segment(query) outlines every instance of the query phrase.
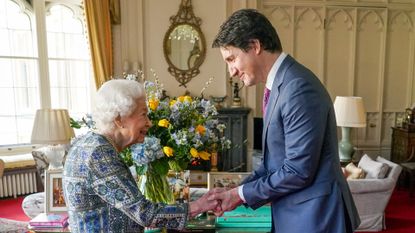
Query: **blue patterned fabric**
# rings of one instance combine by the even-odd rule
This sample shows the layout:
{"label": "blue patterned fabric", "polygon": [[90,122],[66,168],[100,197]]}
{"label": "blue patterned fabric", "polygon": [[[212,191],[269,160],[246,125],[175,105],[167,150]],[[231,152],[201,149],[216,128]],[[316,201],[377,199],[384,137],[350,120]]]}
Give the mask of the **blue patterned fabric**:
{"label": "blue patterned fabric", "polygon": [[188,205],[186,204],[168,205],[160,203],[153,203],[146,199],[140,192],[128,168],[119,157],[117,151],[102,135],[90,132],[75,141],[69,151],[65,164],[64,171],[63,184],[65,200],[68,208],[71,232],[143,232],[144,226],[153,227],[165,227],[171,229],[182,229],[187,221]]}

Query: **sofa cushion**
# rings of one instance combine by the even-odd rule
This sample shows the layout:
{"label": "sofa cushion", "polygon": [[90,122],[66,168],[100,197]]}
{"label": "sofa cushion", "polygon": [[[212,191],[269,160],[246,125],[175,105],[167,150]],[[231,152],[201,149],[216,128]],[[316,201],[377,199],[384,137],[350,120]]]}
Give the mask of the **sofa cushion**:
{"label": "sofa cushion", "polygon": [[31,154],[29,153],[30,154],[11,155],[6,155],[0,156],[0,158],[4,163],[4,169],[20,168],[30,166],[34,166],[35,164],[35,162]]}
{"label": "sofa cushion", "polygon": [[376,179],[381,179],[385,178],[389,170],[389,166],[387,164],[375,161],[365,154],[360,160],[358,166],[360,168],[366,173],[366,177],[364,178],[371,179],[369,178]]}

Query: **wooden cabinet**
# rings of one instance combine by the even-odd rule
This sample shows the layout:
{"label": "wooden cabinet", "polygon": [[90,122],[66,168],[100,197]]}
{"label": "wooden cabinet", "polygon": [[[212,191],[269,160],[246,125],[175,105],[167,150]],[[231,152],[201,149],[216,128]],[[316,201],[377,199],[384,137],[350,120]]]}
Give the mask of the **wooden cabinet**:
{"label": "wooden cabinet", "polygon": [[392,161],[397,163],[406,162],[415,162],[414,154],[415,152],[415,131],[411,131],[407,129],[402,128],[392,127],[392,134],[391,155],[391,159]]}
{"label": "wooden cabinet", "polygon": [[231,149],[227,151],[218,154],[218,171],[246,171],[247,167],[247,142],[246,144],[247,136],[247,117],[250,111],[250,108],[223,108],[218,110],[218,118],[220,122],[226,125],[225,135],[232,143]]}

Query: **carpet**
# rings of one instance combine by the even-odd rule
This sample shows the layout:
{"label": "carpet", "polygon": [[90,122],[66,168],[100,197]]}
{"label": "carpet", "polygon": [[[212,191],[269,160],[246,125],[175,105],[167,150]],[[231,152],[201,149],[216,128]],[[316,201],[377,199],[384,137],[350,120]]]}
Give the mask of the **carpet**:
{"label": "carpet", "polygon": [[0,218],[13,219],[13,220],[24,221],[29,221],[30,219],[29,217],[24,214],[22,207],[22,202],[25,197],[26,196],[20,196],[16,198],[10,198],[0,199]]}
{"label": "carpet", "polygon": [[27,230],[28,222],[23,221],[19,221],[2,218],[0,218],[0,232],[3,233],[22,233],[27,232]]}

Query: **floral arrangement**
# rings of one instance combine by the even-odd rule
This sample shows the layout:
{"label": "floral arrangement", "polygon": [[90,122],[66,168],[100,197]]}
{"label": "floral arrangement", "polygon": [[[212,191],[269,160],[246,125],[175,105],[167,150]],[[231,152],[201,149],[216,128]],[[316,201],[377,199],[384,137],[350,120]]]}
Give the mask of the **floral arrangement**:
{"label": "floral arrangement", "polygon": [[[177,172],[185,170],[190,163],[197,161],[210,160],[211,154],[222,150],[230,148],[231,142],[224,135],[225,125],[220,123],[215,117],[218,113],[214,105],[208,100],[201,98],[194,98],[188,95],[185,95],[174,98],[165,98],[162,85],[158,81],[157,76],[153,73],[155,77],[155,82],[145,81],[144,85],[147,96],[148,115],[152,124],[143,143],[139,144],[134,144],[120,153],[121,157],[128,166],[134,166],[136,171],[139,176],[139,187],[146,197],[153,201],[172,202],[171,192],[165,178],[170,170]],[[88,117],[77,122],[75,121],[71,122],[74,128],[85,126],[92,128],[91,124],[92,120]],[[203,96],[203,92],[212,81],[211,78],[201,92],[201,96]]]}
{"label": "floral arrangement", "polygon": [[[145,82],[145,88],[147,92],[149,115],[153,125],[148,132],[148,136],[152,136],[160,139],[160,144],[165,155],[164,159],[153,160],[164,164],[163,166],[167,168],[167,162],[169,168],[176,171],[184,170],[191,161],[200,159],[203,160],[209,160],[212,152],[230,148],[230,141],[223,137],[225,126],[219,123],[215,116],[218,114],[216,109],[210,101],[197,98],[194,99],[187,95],[171,99],[161,99],[162,96],[161,87],[158,83]],[[137,164],[141,166],[146,164]]]}
{"label": "floral arrangement", "polygon": [[[211,102],[202,98],[193,98],[189,95],[185,95],[174,98],[164,98],[161,85],[156,77],[155,82],[146,81],[144,85],[147,95],[148,115],[152,123],[152,126],[147,133],[147,136],[143,144],[137,144],[130,147],[122,156],[126,161],[130,161],[135,165],[137,173],[141,179],[145,176],[145,181],[141,181],[141,189],[148,198],[154,201],[158,201],[171,202],[165,181],[159,177],[166,177],[170,169],[171,170],[178,172],[186,169],[189,163],[202,160],[210,160],[212,153],[230,148],[231,142],[224,135],[225,125],[220,123],[216,118],[217,110]],[[151,185],[142,185],[143,182],[151,183]],[[211,79],[206,83],[206,87],[213,80]],[[206,88],[202,89],[201,96]]]}

